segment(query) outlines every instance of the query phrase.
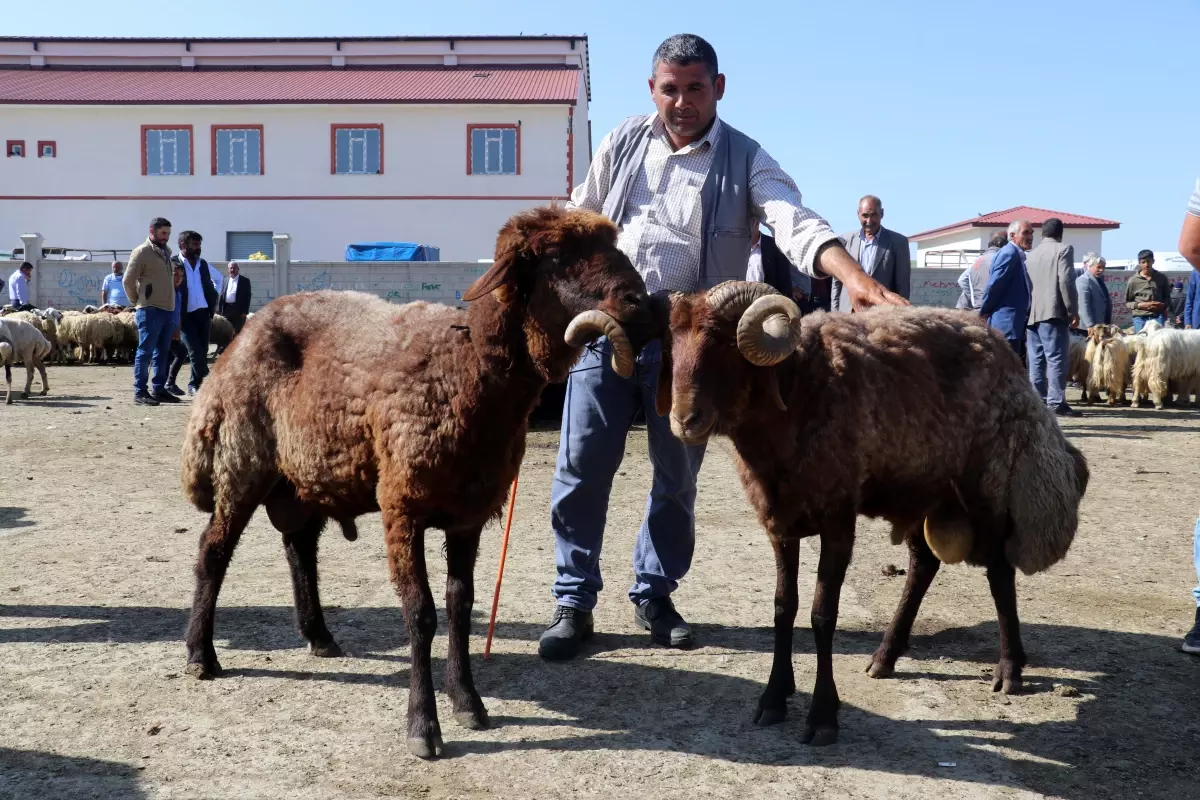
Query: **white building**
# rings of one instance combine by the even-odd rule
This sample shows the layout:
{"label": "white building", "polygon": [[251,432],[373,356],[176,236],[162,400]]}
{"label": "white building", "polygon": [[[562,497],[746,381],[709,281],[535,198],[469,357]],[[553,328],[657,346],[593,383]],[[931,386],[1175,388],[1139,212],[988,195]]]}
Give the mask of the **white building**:
{"label": "white building", "polygon": [[0,251],[19,247],[21,233],[41,233],[46,247],[129,250],[145,238],[151,217],[167,217],[177,231],[193,228],[205,237],[205,254],[214,260],[270,251],[272,233],[291,234],[293,260],[342,260],[346,244],[367,241],[408,241],[440,248],[441,260],[473,260],[492,257],[496,232],[510,214],[547,201],[564,199],[586,173],[590,158],[588,43],[584,36],[556,37],[385,37],[290,39],[105,39],[0,37],[0,138],[7,156],[0,160]]}
{"label": "white building", "polygon": [[1084,255],[1090,251],[1103,255],[1102,232],[1119,228],[1120,222],[1026,206],[1019,206],[954,223],[910,236],[909,240],[917,245],[916,267],[963,269],[971,265],[986,247],[991,236],[998,231],[1005,231],[1010,223],[1019,219],[1029,220],[1034,228],[1034,246],[1041,242],[1041,225],[1047,218],[1056,217],[1062,221],[1064,229],[1063,242],[1074,246],[1076,259],[1081,262]]}

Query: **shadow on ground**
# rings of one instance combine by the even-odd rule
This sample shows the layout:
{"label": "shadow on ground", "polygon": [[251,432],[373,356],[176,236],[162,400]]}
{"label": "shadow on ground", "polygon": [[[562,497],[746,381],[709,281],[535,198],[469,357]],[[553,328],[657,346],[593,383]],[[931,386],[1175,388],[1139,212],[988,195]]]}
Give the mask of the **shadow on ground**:
{"label": "shadow on ground", "polygon": [[[791,700],[791,717],[783,725],[762,730],[749,721],[767,674],[754,680],[720,673],[722,656],[771,650],[770,628],[696,626],[704,650],[671,655],[671,667],[638,663],[626,653],[605,658],[607,652],[647,647],[644,636],[598,634],[584,658],[565,664],[543,663],[534,652],[494,654],[487,663],[475,654],[475,678],[484,697],[533,702],[568,719],[498,719],[501,724],[530,726],[529,735],[517,742],[480,737],[458,742],[452,722],[444,721],[450,755],[484,755],[536,750],[659,750],[751,764],[844,766],[903,775],[919,775],[1014,787],[1068,798],[1195,797],[1192,763],[1200,748],[1200,661],[1178,652],[1176,641],[1160,636],[1045,624],[1022,626],[1031,664],[1026,697],[1013,698],[1011,706],[987,707],[998,702],[984,673],[997,658],[998,636],[994,622],[914,637],[912,650],[890,686],[919,678],[975,684],[983,720],[891,719],[856,707],[843,678],[840,744],[816,750],[799,744],[810,686]],[[0,605],[0,617],[66,618],[66,626],[0,629],[0,643],[181,641],[187,618],[185,608]],[[357,657],[396,662],[398,672],[382,675],[340,670],[341,661],[312,661],[312,670],[230,669],[228,674],[246,679],[295,679],[407,687],[407,658],[380,652],[404,646],[402,615],[398,607],[328,609],[329,625],[345,648]],[[216,624],[219,652],[231,649],[266,651],[300,647],[289,607],[219,607]],[[856,668],[863,667],[881,637],[878,632],[840,631],[834,644],[837,654],[853,654]],[[1025,723],[1003,718],[1024,703],[1063,703],[1065,722]],[[1063,682],[1080,692],[1079,698],[1059,697],[1036,671],[1059,667],[1095,676]],[[532,642],[541,631],[541,624],[498,624],[497,637]],[[979,677],[940,673],[939,657],[980,664]],[[801,627],[796,634],[796,659],[812,659],[812,633]],[[692,658],[703,658],[718,671],[688,670]],[[584,728],[584,735],[555,736],[554,727]],[[484,627],[478,613],[475,633]]]}
{"label": "shadow on ground", "polygon": [[116,798],[135,800],[146,796],[137,785],[137,769],[126,764],[83,758],[61,756],[44,752],[19,750],[0,747],[0,798],[36,798],[40,800],[74,800],[91,797]]}

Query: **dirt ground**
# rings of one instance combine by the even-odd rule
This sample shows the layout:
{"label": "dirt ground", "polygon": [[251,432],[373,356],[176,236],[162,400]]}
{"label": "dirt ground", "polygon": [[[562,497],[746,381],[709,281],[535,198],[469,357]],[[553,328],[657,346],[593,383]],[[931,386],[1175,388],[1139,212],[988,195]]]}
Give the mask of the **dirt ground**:
{"label": "dirt ground", "polygon": [[[769,672],[774,573],[770,549],[737,484],[728,441],[713,441],[702,473],[695,564],[675,597],[703,645],[687,653],[654,648],[634,623],[626,593],[634,538],[649,481],[644,430],[633,431],[611,504],[597,636],[581,660],[544,664],[536,655],[536,639],[552,610],[553,548],[547,512],[558,430],[544,427],[529,437],[492,657],[481,658],[502,531],[486,531],[478,571],[472,666],[495,727],[478,733],[460,729],[438,696],[448,758],[427,764],[410,756],[403,741],[409,657],[399,603],[388,580],[379,517],[364,518],[354,544],[330,530],[320,555],[328,624],[350,657],[324,661],[308,656],[293,625],[289,577],[278,538],[262,514],[253,520],[232,565],[218,608],[216,643],[227,677],[202,684],[183,675],[183,644],[197,539],[206,518],[183,502],[177,479],[178,448],[189,405],[145,409],[132,405],[130,367],[52,367],[52,394],[0,410],[0,798],[750,797],[1058,797],[1071,798],[1200,797],[1194,769],[1200,749],[1200,661],[1176,649],[1192,618],[1192,538],[1200,457],[1200,411],[1100,409],[1063,425],[1089,458],[1093,475],[1075,545],[1066,560],[1045,574],[1017,580],[1029,664],[1023,696],[993,695],[989,675],[998,656],[998,631],[983,572],[969,567],[943,568],[921,612],[911,651],[892,680],[872,681],[863,671],[897,603],[904,578],[883,575],[887,564],[906,565],[880,524],[863,520],[841,607],[834,666],[842,702],[840,743],[814,750],[798,742],[815,674],[813,640],[802,611],[794,659],[799,690],[785,725],[756,729],[750,717]],[[808,543],[802,555],[802,607],[811,595],[818,552]],[[428,556],[436,587],[445,579],[440,536],[430,535]],[[446,648],[444,614],[433,652],[439,676]]]}

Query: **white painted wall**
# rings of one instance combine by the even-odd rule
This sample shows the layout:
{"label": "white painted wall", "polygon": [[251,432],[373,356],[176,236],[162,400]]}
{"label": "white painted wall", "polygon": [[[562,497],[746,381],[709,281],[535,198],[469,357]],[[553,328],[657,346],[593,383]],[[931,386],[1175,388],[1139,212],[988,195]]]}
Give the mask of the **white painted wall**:
{"label": "white painted wall", "polygon": [[[294,260],[339,260],[350,242],[381,240],[415,241],[440,247],[442,260],[471,260],[492,256],[496,231],[511,214],[544,201],[567,196],[567,106],[435,105],[263,106],[113,107],[22,106],[4,108],[4,139],[25,139],[30,153],[26,158],[0,158],[0,250],[17,246],[20,233],[40,232],[47,246],[130,249],[144,237],[149,218],[165,215],[178,229],[191,228],[204,234],[211,256],[224,258],[225,231],[286,231],[294,236]],[[467,175],[467,124],[494,122],[521,125],[521,174],[514,176]],[[330,171],[330,125],[334,123],[382,123],[384,127],[384,175],[332,175]],[[266,174],[259,176],[212,176],[210,142],[212,124],[263,124]],[[141,125],[193,124],[194,162],[192,176],[142,176],[141,171],[141,129]],[[576,109],[574,183],[581,181],[589,165],[586,141],[586,105]],[[58,154],[54,159],[37,158],[36,141],[55,140]]]}
{"label": "white painted wall", "polygon": [[179,200],[122,200],[118,201],[58,201],[52,202],[0,201],[0,241],[6,242],[4,249],[20,246],[19,233],[41,232],[46,247],[131,249],[146,239],[150,219],[160,215],[171,221],[176,232],[188,229],[197,230],[205,237],[204,256],[218,261],[225,258],[225,231],[267,231],[292,234],[292,259],[306,261],[341,261],[347,243],[369,241],[413,241],[441,247],[441,261],[472,261],[493,256],[497,231],[511,215],[536,205],[535,201],[515,200],[403,201],[399,200],[211,201]]}

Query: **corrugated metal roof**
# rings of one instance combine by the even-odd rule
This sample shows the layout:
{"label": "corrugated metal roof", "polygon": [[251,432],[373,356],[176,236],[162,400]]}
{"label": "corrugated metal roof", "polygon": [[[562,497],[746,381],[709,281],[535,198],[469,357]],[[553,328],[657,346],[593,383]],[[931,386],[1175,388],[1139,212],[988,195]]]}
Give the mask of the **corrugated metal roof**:
{"label": "corrugated metal roof", "polygon": [[1107,230],[1120,228],[1120,223],[1115,221],[1027,206],[1019,206],[983,215],[909,236],[910,240],[918,240],[933,237],[954,231],[982,227],[1001,227],[1020,219],[1028,220],[1034,227],[1040,227],[1045,220],[1054,217],[1060,218],[1065,228],[1087,228]]}
{"label": "corrugated metal roof", "polygon": [[573,68],[467,68],[451,69],[397,68],[383,69],[157,71],[153,70],[0,70],[0,103],[75,104],[244,104],[273,103],[575,103],[578,97],[580,70]]}

